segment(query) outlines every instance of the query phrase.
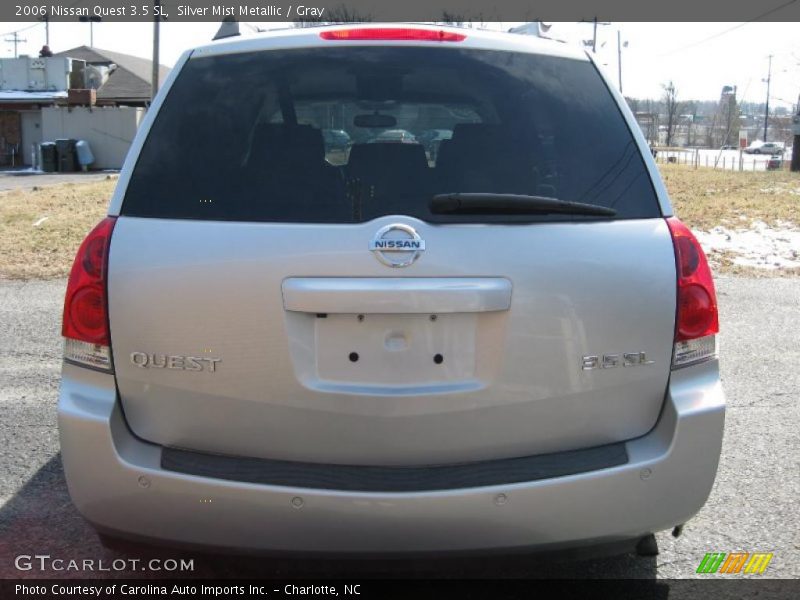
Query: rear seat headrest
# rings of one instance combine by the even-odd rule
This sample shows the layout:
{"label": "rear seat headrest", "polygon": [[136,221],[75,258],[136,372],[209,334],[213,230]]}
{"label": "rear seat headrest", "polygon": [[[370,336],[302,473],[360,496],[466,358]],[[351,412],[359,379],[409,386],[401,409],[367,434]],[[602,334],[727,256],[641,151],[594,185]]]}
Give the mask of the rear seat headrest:
{"label": "rear seat headrest", "polygon": [[423,146],[419,144],[393,143],[364,143],[354,144],[351,148],[347,167],[354,173],[370,172],[380,172],[388,169],[400,172],[404,171],[410,174],[423,170],[427,170],[428,166],[426,154]]}
{"label": "rear seat headrest", "polygon": [[249,161],[251,165],[255,162],[260,167],[269,167],[270,165],[295,166],[323,165],[325,154],[324,142],[321,130],[315,128],[309,125],[290,125],[278,123],[261,123],[256,128],[254,132]]}

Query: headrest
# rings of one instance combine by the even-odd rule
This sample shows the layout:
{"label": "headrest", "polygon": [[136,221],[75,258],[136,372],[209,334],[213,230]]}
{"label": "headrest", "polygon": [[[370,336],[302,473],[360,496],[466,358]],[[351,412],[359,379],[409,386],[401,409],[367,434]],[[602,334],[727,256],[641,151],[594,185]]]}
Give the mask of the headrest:
{"label": "headrest", "polygon": [[351,146],[348,164],[350,170],[360,172],[366,171],[391,169],[399,171],[410,172],[427,169],[428,165],[424,147],[419,144],[397,143],[364,143]]}
{"label": "headrest", "polygon": [[325,155],[324,142],[321,130],[314,128],[309,125],[292,125],[268,123],[262,123],[257,126],[254,133],[250,156],[250,164],[256,164],[260,167],[268,167],[272,165],[289,166],[305,166],[323,163]]}

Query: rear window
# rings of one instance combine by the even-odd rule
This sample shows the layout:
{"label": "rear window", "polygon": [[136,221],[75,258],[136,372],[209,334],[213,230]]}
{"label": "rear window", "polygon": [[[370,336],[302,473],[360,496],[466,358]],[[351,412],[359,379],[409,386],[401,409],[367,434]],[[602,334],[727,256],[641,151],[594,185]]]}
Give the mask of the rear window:
{"label": "rear window", "polygon": [[650,178],[631,134],[608,89],[591,63],[531,54],[447,48],[352,47],[260,52],[191,59],[184,67],[165,100],[139,156],[122,204],[122,214],[141,217],[282,222],[352,223],[392,214],[410,215],[431,222],[580,220],[592,217],[513,215],[433,215],[427,206],[433,194],[475,192],[529,194],[613,207],[621,219],[661,216]]}

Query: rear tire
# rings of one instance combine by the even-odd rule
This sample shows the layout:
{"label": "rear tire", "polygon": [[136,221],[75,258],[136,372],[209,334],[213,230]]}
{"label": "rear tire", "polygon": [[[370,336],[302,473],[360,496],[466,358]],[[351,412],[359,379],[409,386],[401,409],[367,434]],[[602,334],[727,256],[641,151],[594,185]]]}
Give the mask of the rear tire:
{"label": "rear tire", "polygon": [[636,545],[636,555],[643,557],[650,557],[657,556],[659,553],[658,545],[655,536],[652,534],[642,537]]}
{"label": "rear tire", "polygon": [[139,556],[154,552],[156,548],[149,544],[142,542],[130,540],[103,533],[97,532],[99,540],[104,549],[117,554],[134,555]]}

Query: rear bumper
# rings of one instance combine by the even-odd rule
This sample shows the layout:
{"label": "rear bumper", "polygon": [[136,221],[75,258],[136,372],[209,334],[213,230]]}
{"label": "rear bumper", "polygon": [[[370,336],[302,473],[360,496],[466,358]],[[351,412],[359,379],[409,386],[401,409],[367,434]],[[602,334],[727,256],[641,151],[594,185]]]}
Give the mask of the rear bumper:
{"label": "rear bumper", "polygon": [[725,403],[716,360],[673,372],[664,408],[656,426],[647,435],[625,443],[629,461],[621,465],[583,473],[519,483],[425,492],[360,492],[267,485],[196,476],[165,470],[161,466],[162,447],[139,440],[128,431],[117,400],[113,376],[70,365],[64,365],[58,411],[63,463],[71,496],[78,510],[98,529],[184,544],[266,551],[338,553],[437,552],[575,546],[621,541],[681,524],[696,514],[708,497],[715,477],[722,441]]}

